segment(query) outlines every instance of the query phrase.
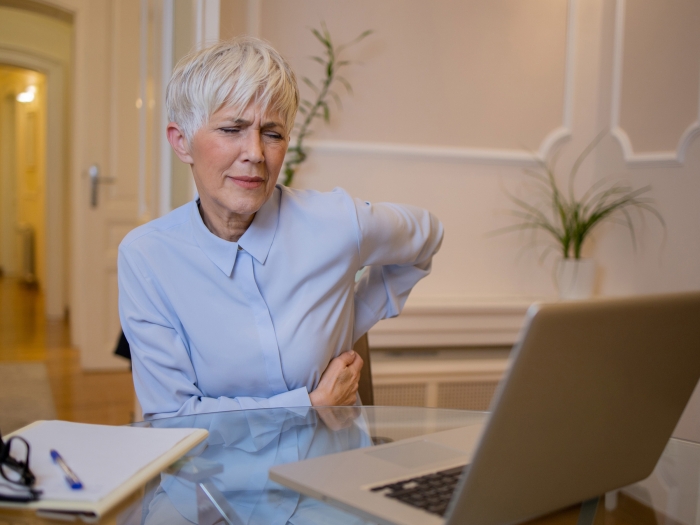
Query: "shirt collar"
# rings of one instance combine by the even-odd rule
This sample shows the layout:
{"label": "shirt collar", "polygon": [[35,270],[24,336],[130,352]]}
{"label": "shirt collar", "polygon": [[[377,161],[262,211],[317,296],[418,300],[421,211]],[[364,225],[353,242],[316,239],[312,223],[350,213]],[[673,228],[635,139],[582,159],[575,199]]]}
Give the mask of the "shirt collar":
{"label": "shirt collar", "polygon": [[193,234],[198,245],[211,261],[227,276],[231,275],[236,258],[238,247],[238,243],[227,241],[211,233],[204,223],[199,211],[198,205],[199,199],[191,202],[190,216],[193,228]]}
{"label": "shirt collar", "polygon": [[244,249],[260,263],[264,265],[277,229],[281,191],[276,187],[272,194],[256,214],[253,221],[238,242],[227,241],[213,234],[205,225],[198,208],[198,199],[191,203],[190,214],[195,240],[207,257],[227,276],[231,275],[239,248]]}

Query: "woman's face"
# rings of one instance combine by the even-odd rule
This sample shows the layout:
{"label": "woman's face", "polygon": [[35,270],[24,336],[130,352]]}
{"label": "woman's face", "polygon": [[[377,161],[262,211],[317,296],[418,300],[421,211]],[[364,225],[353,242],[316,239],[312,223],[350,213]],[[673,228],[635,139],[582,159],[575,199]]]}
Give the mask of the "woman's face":
{"label": "woman's face", "polygon": [[196,132],[189,145],[189,160],[181,159],[191,164],[195,182],[204,208],[220,217],[230,217],[237,216],[248,217],[257,212],[273,192],[288,146],[288,139],[284,126],[284,119],[277,113],[263,115],[259,106],[252,104],[241,112],[235,108],[223,107],[213,114],[207,123]]}

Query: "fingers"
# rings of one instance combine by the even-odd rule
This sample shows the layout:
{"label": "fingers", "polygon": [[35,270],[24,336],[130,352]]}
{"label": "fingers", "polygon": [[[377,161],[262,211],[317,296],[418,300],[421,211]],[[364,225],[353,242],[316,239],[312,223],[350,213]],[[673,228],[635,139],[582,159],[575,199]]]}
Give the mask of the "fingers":
{"label": "fingers", "polygon": [[342,363],[346,366],[351,365],[359,356],[352,350],[342,353],[332,360],[334,361],[338,361]]}
{"label": "fingers", "polygon": [[350,367],[355,369],[357,371],[358,375],[362,368],[364,363],[362,358],[359,355],[355,353],[355,358],[353,362],[349,365]]}
{"label": "fingers", "polygon": [[350,371],[354,373],[359,373],[363,365],[363,360],[356,352],[352,351],[345,352],[341,354],[332,360],[328,367],[331,368],[331,365],[336,366],[342,366],[342,368],[346,368]]}
{"label": "fingers", "polygon": [[360,374],[363,364],[362,358],[355,352],[351,350],[343,353],[331,360],[323,374],[317,387],[309,396],[313,406],[327,405],[352,405],[356,403]]}

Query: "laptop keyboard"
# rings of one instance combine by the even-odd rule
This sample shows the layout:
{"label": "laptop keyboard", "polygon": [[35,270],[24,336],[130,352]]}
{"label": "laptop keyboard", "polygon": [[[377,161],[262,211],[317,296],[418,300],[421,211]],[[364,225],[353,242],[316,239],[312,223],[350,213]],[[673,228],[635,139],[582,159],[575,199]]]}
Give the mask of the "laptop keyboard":
{"label": "laptop keyboard", "polygon": [[371,491],[376,492],[382,491],[386,497],[393,498],[413,506],[443,517],[463,471],[464,467],[453,468],[372,488]]}

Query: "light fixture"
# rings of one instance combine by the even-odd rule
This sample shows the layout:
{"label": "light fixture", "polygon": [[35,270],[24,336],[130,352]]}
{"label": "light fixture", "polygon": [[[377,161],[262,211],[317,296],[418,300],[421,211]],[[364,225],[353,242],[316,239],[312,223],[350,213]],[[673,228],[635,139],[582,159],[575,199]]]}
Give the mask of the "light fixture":
{"label": "light fixture", "polygon": [[16,98],[17,101],[23,103],[28,103],[33,101],[37,90],[35,86],[28,86],[25,91],[18,94]]}

